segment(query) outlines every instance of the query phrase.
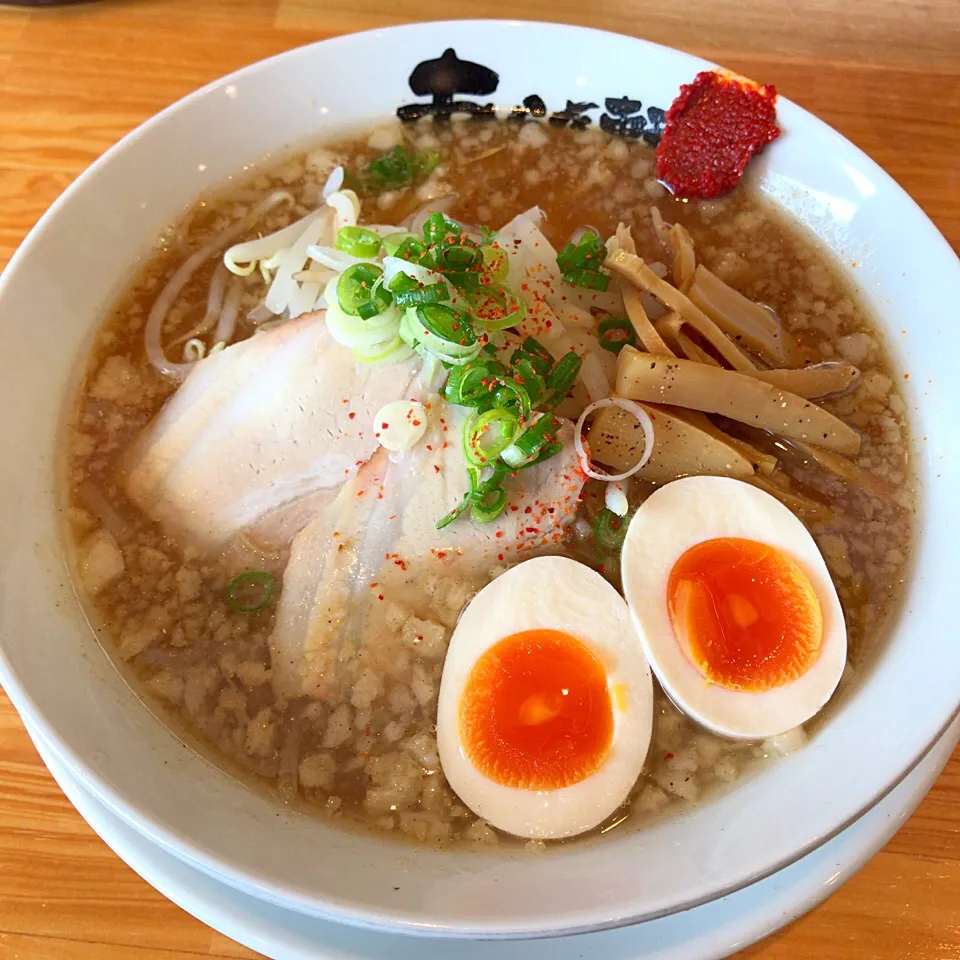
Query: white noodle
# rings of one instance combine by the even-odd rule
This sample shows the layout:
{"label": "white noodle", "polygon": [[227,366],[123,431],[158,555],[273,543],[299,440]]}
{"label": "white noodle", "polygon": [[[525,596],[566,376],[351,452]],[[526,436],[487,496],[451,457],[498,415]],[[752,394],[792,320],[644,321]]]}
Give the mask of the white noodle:
{"label": "white noodle", "polygon": [[282,202],[293,202],[293,198],[288,191],[275,191],[270,194],[247,215],[229,226],[188,258],[177,270],[160,293],[149,314],[144,334],[145,347],[149,362],[164,375],[180,379],[186,376],[194,364],[180,364],[169,361],[164,352],[161,342],[162,327],[172,305],[197,270],[224,246],[240,235],[275,206]]}
{"label": "white noodle", "polygon": [[[584,409],[576,423],[574,438],[575,449],[580,459],[580,466],[585,475],[593,479],[616,482],[625,480],[641,469],[647,462],[652,454],[654,441],[654,429],[650,417],[640,405],[633,401],[619,397],[612,397],[593,402]],[[582,435],[583,427],[588,416],[597,410],[606,407],[618,407],[633,415],[639,422],[644,432],[645,440],[644,452],[637,464],[621,474],[610,474],[594,470]]]}

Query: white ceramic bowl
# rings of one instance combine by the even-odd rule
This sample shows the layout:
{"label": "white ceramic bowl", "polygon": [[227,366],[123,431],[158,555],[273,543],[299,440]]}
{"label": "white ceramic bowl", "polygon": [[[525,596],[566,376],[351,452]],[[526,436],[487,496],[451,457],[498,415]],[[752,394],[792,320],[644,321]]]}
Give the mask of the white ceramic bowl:
{"label": "white ceramic bowl", "polygon": [[626,37],[554,25],[481,21],[415,25],[351,36],[298,49],[220,80],[177,104],[130,135],[82,176],[41,220],[3,275],[0,293],[0,678],[13,702],[71,772],[119,817],[170,852],[248,894],[315,915],[376,927],[458,936],[533,936],[600,928],[677,911],[736,889],[798,858],[848,824],[900,780],[949,722],[960,702],[960,644],[954,643],[955,583],[960,567],[953,492],[960,489],[960,394],[955,371],[960,329],[951,315],[960,299],[960,269],[955,255],[913,202],[877,166],[840,136],[786,100],[778,106],[784,133],[751,172],[760,189],[778,199],[840,255],[886,330],[906,383],[923,494],[914,565],[902,616],[883,654],[808,747],[722,797],[644,831],[555,847],[540,856],[422,850],[340,830],[285,811],[236,783],[180,743],[126,686],[81,619],[61,554],[55,502],[55,436],[77,356],[152,240],[201,191],[263,156],[359,124],[371,124],[413,99],[406,84],[411,68],[453,46],[460,57],[488,65],[500,74],[499,89],[487,99],[509,108],[535,92],[555,111],[571,100],[597,102],[626,95],[666,108],[683,82],[708,65],[692,57]]}

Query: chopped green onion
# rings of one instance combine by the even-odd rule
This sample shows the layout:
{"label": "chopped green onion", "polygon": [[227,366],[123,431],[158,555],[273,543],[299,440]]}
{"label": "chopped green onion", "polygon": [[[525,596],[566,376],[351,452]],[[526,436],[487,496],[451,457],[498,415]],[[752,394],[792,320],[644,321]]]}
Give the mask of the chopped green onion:
{"label": "chopped green onion", "polygon": [[463,429],[464,453],[468,462],[476,466],[484,466],[496,458],[513,443],[519,429],[519,419],[512,411],[496,408],[479,415],[475,415],[465,423]]}
{"label": "chopped green onion", "polygon": [[506,280],[509,273],[509,260],[504,250],[493,242],[481,247],[483,259],[483,275],[492,282],[502,282]]}
{"label": "chopped green onion", "polygon": [[526,388],[518,383],[515,379],[505,378],[497,381],[497,385],[492,392],[495,408],[505,410],[516,409],[518,415],[521,420],[525,420],[531,413],[532,405],[530,396]]}
{"label": "chopped green onion", "polygon": [[558,360],[552,371],[548,375],[546,381],[547,386],[551,393],[550,401],[546,404],[546,409],[553,409],[565,399],[576,380],[581,368],[582,360],[576,353],[570,351]]}
{"label": "chopped green onion", "polygon": [[486,330],[500,330],[515,326],[523,320],[527,311],[526,304],[510,291],[503,287],[486,284],[478,285],[478,288],[466,295],[474,316]]}
{"label": "chopped green onion", "polygon": [[602,292],[607,291],[609,284],[609,276],[598,271],[582,269],[568,271],[570,272],[563,274],[563,279],[569,284],[576,287],[596,290]]}
{"label": "chopped green onion", "polygon": [[605,291],[609,283],[609,277],[601,272],[601,268],[606,258],[607,250],[598,234],[591,230],[587,230],[576,244],[569,243],[557,254],[557,263],[564,281],[573,286]]}
{"label": "chopped green onion", "polygon": [[396,256],[399,249],[404,242],[411,239],[415,240],[415,235],[407,231],[398,231],[387,235],[382,239],[382,243],[387,256]]}
{"label": "chopped green onion", "polygon": [[403,146],[397,145],[373,160],[367,165],[363,179],[366,185],[374,189],[383,190],[396,189],[411,185],[414,181],[427,175],[439,165],[440,159],[439,154],[408,152]]}
{"label": "chopped green onion", "polygon": [[425,244],[411,235],[400,244],[394,255],[399,258],[412,263],[422,264],[425,266],[433,266]]}
{"label": "chopped green onion", "polygon": [[394,301],[398,307],[405,308],[437,303],[449,299],[449,291],[445,284],[442,280],[433,283],[425,284],[403,273],[398,273],[389,284],[389,289],[393,295]]}
{"label": "chopped green onion", "polygon": [[[528,337],[523,341],[521,350],[535,360],[534,361],[539,373],[544,376],[548,373],[554,362],[553,356],[539,341],[532,337]],[[542,364],[537,362],[539,360]]]}
{"label": "chopped green onion", "polygon": [[359,316],[365,319],[371,319],[386,310],[392,304],[392,296],[382,285],[382,270],[378,265],[361,263],[347,268],[337,280],[337,296],[340,308],[349,316]]}
{"label": "chopped green onion", "polygon": [[502,485],[507,470],[502,465],[498,464],[494,466],[492,475],[485,481],[479,485],[473,496],[471,511],[471,517],[474,522],[481,523],[487,523],[497,519],[506,507],[507,494]]}
{"label": "chopped green onion", "polygon": [[476,407],[489,400],[491,394],[489,388],[490,378],[497,375],[493,370],[491,364],[475,361],[467,365],[451,370],[443,393],[448,401],[461,406]]}
{"label": "chopped green onion", "polygon": [[622,547],[626,534],[629,521],[627,517],[621,517],[604,507],[597,515],[594,524],[595,547],[599,553],[618,553]]}
{"label": "chopped green onion", "polygon": [[546,392],[546,381],[540,373],[532,360],[528,355],[521,353],[512,360],[512,367],[513,379],[523,386],[529,398],[531,407],[536,407]]}
{"label": "chopped green onion", "polygon": [[522,465],[521,469],[526,469],[537,465],[553,457],[562,452],[564,448],[562,443],[554,442],[545,445],[540,451],[536,458]]}
{"label": "chopped green onion", "polygon": [[478,247],[465,243],[457,243],[443,247],[436,256],[437,268],[442,272],[456,274],[473,270],[478,270],[479,266],[483,261],[483,254]]}
{"label": "chopped green onion", "polygon": [[394,188],[407,185],[412,182],[414,173],[410,155],[400,145],[396,145],[368,164],[367,169],[368,177],[377,185],[382,188]]}
{"label": "chopped green onion", "polygon": [[610,352],[619,353],[625,345],[635,346],[637,342],[636,332],[630,320],[625,317],[608,317],[600,321],[598,328],[598,338],[601,347]]}
{"label": "chopped green onion", "polygon": [[240,574],[231,581],[227,588],[227,604],[236,612],[250,613],[257,612],[267,605],[273,595],[275,587],[275,578],[268,571],[247,571]]}
{"label": "chopped green onion", "polygon": [[381,249],[382,242],[379,236],[366,228],[358,226],[343,226],[338,232],[335,242],[335,247],[349,255],[360,258],[375,258]]}
{"label": "chopped green onion", "polygon": [[425,221],[423,231],[424,237],[428,245],[441,245],[449,236],[458,242],[462,234],[462,228],[459,223],[445,216],[442,212],[437,211],[430,214]]}
{"label": "chopped green onion", "polygon": [[563,422],[551,414],[544,414],[537,419],[535,423],[523,432],[517,438],[501,455],[503,460],[511,467],[517,468],[527,465],[536,459],[547,446],[555,443],[557,433]]}
{"label": "chopped green onion", "polygon": [[480,471],[477,468],[467,467],[469,485],[469,489],[457,507],[452,511],[448,513],[437,522],[436,526],[438,530],[443,529],[448,525],[461,516],[472,504],[478,489],[479,475]]}
{"label": "chopped green onion", "polygon": [[[416,307],[415,312],[417,319],[428,332],[446,343],[457,347],[468,348],[477,343],[476,334],[466,314],[440,303],[434,303]],[[441,349],[447,349],[442,344]]]}

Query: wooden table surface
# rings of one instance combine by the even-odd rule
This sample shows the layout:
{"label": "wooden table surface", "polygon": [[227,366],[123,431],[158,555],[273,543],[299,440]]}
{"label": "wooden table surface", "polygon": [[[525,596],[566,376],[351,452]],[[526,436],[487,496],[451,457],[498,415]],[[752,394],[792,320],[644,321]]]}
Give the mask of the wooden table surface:
{"label": "wooden table surface", "polygon": [[[415,19],[442,19],[468,9],[445,0],[348,0],[120,0],[58,9],[24,9],[0,5],[0,268],[47,206],[101,153],[149,115],[219,75],[280,51],[336,34]],[[531,0],[490,0],[478,9],[490,17],[552,19],[621,31],[688,50],[767,82],[838,129],[873,157],[913,195],[951,242],[960,249],[960,0]],[[110,852],[74,811],[44,768],[9,702],[0,694],[0,960],[172,960],[197,955],[248,959],[256,955],[206,928],[154,891]],[[946,960],[960,957],[960,751],[912,819],[864,870],[812,914],[738,957],[759,960]]]}

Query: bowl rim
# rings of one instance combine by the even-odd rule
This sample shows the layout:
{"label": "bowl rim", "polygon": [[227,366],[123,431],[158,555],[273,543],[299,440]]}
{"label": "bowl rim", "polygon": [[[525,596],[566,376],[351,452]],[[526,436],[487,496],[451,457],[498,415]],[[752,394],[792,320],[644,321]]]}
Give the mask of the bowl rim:
{"label": "bowl rim", "polygon": [[[379,929],[451,937],[489,937],[511,939],[565,935],[621,926],[681,911],[722,897],[781,870],[837,835],[896,787],[911,772],[960,713],[960,691],[956,696],[951,714],[897,775],[830,831],[797,848],[762,871],[663,910],[619,916],[608,921],[558,927],[555,931],[497,932],[480,925],[457,927],[430,927],[381,910],[379,914],[325,896],[304,897],[303,892],[274,881],[269,882],[191,840],[174,827],[141,812],[126,792],[104,781],[59,732],[49,725],[9,660],[0,641],[0,680],[18,712],[29,715],[56,755],[104,803],[130,825],[182,859],[240,889],[257,890],[265,899],[344,923]],[[0,277],[0,302],[21,262],[28,257],[45,229],[98,172],[134,139],[236,77],[248,78],[289,56],[332,45],[364,44],[370,37],[401,35],[444,26],[460,32],[475,27],[534,28],[631,43],[689,61],[692,73],[718,66],[689,53],[637,37],[588,27],[533,20],[507,20],[490,18],[409,23],[342,35],[294,47],[235,70],[180,98],[130,131],[81,173],[38,220],[13,255]],[[780,97],[778,107],[786,118],[802,117],[802,122],[855,155],[872,176],[897,193],[899,203],[913,209],[926,234],[922,240],[957,260],[954,251],[916,202],[873,160],[841,134],[788,99]],[[914,528],[919,535],[923,513],[921,508]]]}

